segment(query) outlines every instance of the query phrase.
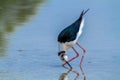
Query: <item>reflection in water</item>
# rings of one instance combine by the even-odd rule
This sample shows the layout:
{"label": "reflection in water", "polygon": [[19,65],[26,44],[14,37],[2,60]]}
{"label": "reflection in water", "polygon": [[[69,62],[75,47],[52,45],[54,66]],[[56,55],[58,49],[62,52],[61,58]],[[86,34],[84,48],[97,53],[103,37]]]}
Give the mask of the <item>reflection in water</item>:
{"label": "reflection in water", "polygon": [[81,65],[80,68],[80,69],[82,73],[83,79],[84,80],[86,80],[86,76],[82,67]]}
{"label": "reflection in water", "polygon": [[[2,32],[0,32],[0,56],[4,56],[5,55],[5,51],[7,43],[6,39],[5,38],[5,34]],[[4,54],[3,55],[3,53],[4,53]]]}
{"label": "reflection in water", "polygon": [[69,72],[65,72],[67,73],[62,73],[59,78],[59,80],[68,80],[68,76]]}
{"label": "reflection in water", "polygon": [[35,9],[36,9],[38,4],[40,3],[44,3],[42,2],[46,0],[1,0],[0,3],[0,57],[5,55],[5,53],[7,46],[7,39],[5,38],[8,38],[9,34],[10,33],[14,31],[16,26],[17,25],[18,25],[28,20],[30,15],[33,15],[35,13]]}
{"label": "reflection in water", "polygon": [[[76,70],[71,70],[70,72],[70,70],[66,72],[61,74],[59,78],[59,80],[69,80],[68,77],[69,73],[72,72],[76,74],[74,71]],[[78,76],[80,75],[76,75],[76,78],[75,76],[74,80],[78,80]]]}
{"label": "reflection in water", "polygon": [[[63,67],[66,69],[68,69],[68,71],[61,74],[59,78],[59,80],[69,80],[68,77],[69,73],[72,72],[77,75],[76,76],[74,79],[74,80],[78,80],[79,75],[79,71],[78,73],[77,71],[72,69],[73,70],[69,70],[69,68],[65,66]],[[86,80],[86,76],[82,67],[81,65],[80,68],[83,78],[83,80]]]}
{"label": "reflection in water", "polygon": [[[79,72],[73,69],[72,70],[69,68],[65,66],[62,66],[66,69],[67,69],[69,70],[65,73],[62,73],[59,79],[60,80],[68,80],[68,75],[71,71],[72,72],[77,75],[76,76],[74,79],[74,80],[78,80],[79,74]],[[86,76],[82,67],[83,66],[80,66],[80,70],[82,74],[83,78],[83,80],[86,80]]]}
{"label": "reflection in water", "polygon": [[[79,72],[75,71],[77,70],[72,69],[72,70],[69,68],[65,66],[62,66],[66,69],[68,69],[67,74],[70,72],[74,72],[72,73],[76,74],[76,76],[74,80],[77,80],[79,76]],[[64,79],[63,78],[63,80],[64,80]],[[67,79],[66,78],[66,80],[67,80]]]}

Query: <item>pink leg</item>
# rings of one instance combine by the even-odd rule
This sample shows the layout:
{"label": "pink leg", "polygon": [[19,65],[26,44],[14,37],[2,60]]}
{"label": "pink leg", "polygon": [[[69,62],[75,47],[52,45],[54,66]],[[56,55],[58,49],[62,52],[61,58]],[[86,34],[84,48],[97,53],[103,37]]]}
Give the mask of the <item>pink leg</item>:
{"label": "pink leg", "polygon": [[69,70],[68,73],[71,71],[72,72],[76,74],[75,80],[77,80],[77,79],[79,76],[79,72],[78,72],[75,70],[69,68],[64,65],[62,65],[64,68]]}
{"label": "pink leg", "polygon": [[[76,73],[77,76],[76,76],[75,80],[77,80],[77,79],[79,75],[79,73],[71,68],[70,70],[69,68],[64,65],[68,63],[65,62],[62,66],[67,69],[69,69],[69,71],[71,71],[75,73]],[[75,51],[76,54],[77,55],[66,62],[71,62],[72,61],[78,57],[79,57],[79,56],[78,52],[74,49],[74,47],[71,48]]]}
{"label": "pink leg", "polygon": [[[70,62],[78,57],[79,57],[79,56],[78,52],[74,49],[74,47],[71,48],[75,51],[76,55],[76,56],[67,61]],[[63,65],[64,66],[66,63],[63,64]]]}
{"label": "pink leg", "polygon": [[77,42],[76,44],[83,50],[83,54],[80,62],[80,66],[81,66],[84,58],[84,56],[86,52],[86,50]]}
{"label": "pink leg", "polygon": [[84,75],[84,80],[86,80],[86,77],[82,68],[82,62],[84,58],[84,56],[86,52],[86,50],[77,42],[76,44],[83,50],[83,54],[80,62],[80,69],[82,73],[83,77]]}

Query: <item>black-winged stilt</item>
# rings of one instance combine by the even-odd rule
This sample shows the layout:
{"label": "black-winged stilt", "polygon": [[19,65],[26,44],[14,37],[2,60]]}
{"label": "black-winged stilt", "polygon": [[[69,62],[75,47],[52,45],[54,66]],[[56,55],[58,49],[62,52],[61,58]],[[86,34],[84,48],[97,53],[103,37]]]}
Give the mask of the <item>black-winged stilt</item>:
{"label": "black-winged stilt", "polygon": [[[85,12],[84,9],[81,13],[79,18],[72,24],[63,30],[61,32],[58,36],[58,41],[59,49],[58,56],[60,56],[60,59],[65,63],[62,65],[64,68],[66,63],[70,68],[71,71],[72,69],[72,67],[69,62],[70,62],[79,56],[78,52],[77,52],[73,46],[76,44],[83,50],[83,54],[81,59],[80,62],[80,67],[81,65],[86,51],[77,41],[80,36],[81,35],[84,24],[84,18],[83,17],[85,14],[89,9],[88,8]],[[66,51],[70,48],[71,48],[75,51],[76,55],[76,56],[70,59],[68,59],[68,57],[66,53]]]}

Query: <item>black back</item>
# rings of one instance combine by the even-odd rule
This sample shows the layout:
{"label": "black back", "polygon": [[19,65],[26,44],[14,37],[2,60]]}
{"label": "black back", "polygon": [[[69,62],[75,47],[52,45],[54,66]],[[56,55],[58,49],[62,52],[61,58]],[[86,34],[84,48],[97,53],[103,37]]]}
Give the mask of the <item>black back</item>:
{"label": "black back", "polygon": [[76,21],[76,22],[72,24],[66,28],[59,34],[58,39],[59,42],[64,42],[62,43],[69,42],[75,40],[75,39],[77,35],[78,30],[79,31],[80,22],[78,21]]}
{"label": "black back", "polygon": [[83,17],[83,15],[90,9],[86,10],[84,13],[84,10],[82,11],[80,17],[72,24],[66,28],[62,31],[61,32],[58,36],[58,42],[64,43],[67,42],[74,41],[76,39],[78,31],[79,31],[80,25],[82,21]]}

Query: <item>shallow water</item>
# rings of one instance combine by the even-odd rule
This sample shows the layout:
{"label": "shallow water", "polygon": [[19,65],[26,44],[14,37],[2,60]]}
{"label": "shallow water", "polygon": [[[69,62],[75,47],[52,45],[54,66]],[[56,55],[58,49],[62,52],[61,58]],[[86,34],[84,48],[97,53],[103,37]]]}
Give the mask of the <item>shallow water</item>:
{"label": "shallow water", "polygon": [[[79,16],[80,12],[84,9],[90,8],[90,10],[85,17],[85,24],[83,33],[78,42],[85,47],[87,52],[83,61],[82,68],[86,77],[86,80],[119,80],[120,78],[119,73],[120,75],[120,61],[119,63],[120,57],[120,42],[119,44],[120,39],[119,30],[120,16],[119,5],[120,1],[113,1],[105,0],[98,1],[94,0],[90,1],[86,0],[82,1],[78,0],[71,1],[67,0],[52,0],[44,1],[34,0],[37,2],[30,2],[33,0],[30,0],[26,3],[22,2],[21,0],[17,2],[11,0],[11,2],[2,1],[3,5],[0,6],[1,12],[0,11],[1,16],[0,21],[0,73],[0,80],[59,80],[61,76],[67,77],[66,80],[73,80],[76,76],[75,72],[70,72],[64,75],[61,73],[67,73],[68,70],[64,69],[61,65],[62,63],[57,55],[58,46],[57,43],[57,36],[61,30],[76,20]],[[70,63],[74,69],[80,73],[78,80],[83,80],[83,76],[79,66],[79,62],[82,52],[80,48],[76,46],[75,47],[80,54],[79,58]],[[68,52],[69,57],[74,56],[74,52],[70,49]],[[23,6],[25,7],[20,7]]]}

